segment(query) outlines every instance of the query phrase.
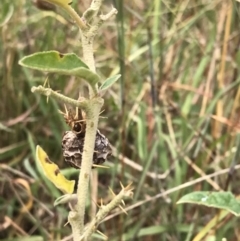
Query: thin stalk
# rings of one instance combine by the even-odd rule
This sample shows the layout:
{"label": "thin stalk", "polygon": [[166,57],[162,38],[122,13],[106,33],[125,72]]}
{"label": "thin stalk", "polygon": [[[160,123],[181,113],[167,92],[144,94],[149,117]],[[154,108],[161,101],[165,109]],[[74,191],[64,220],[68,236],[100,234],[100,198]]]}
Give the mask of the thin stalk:
{"label": "thin stalk", "polygon": [[82,19],[78,14],[72,7],[71,5],[65,5],[64,8],[68,13],[75,21],[78,26],[81,30],[87,29],[87,27],[83,20]]}

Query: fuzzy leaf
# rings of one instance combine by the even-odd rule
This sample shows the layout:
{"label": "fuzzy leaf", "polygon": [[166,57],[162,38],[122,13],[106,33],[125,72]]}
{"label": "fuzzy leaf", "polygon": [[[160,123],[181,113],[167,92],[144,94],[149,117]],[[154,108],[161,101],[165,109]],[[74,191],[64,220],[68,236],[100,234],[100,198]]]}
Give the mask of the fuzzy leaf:
{"label": "fuzzy leaf", "polygon": [[39,163],[46,177],[59,189],[63,192],[69,194],[73,193],[74,189],[75,181],[66,179],[61,173],[57,165],[50,160],[48,156],[43,149],[39,146],[37,146],[36,151],[36,159]]}
{"label": "fuzzy leaf", "polygon": [[194,192],[186,195],[181,198],[177,203],[177,204],[186,203],[193,203],[206,206],[211,207],[222,209],[224,209],[230,212],[236,216],[240,216],[240,201],[236,199],[234,195],[230,192],[215,192],[201,191],[197,191],[199,192]]}
{"label": "fuzzy leaf", "polygon": [[121,76],[120,74],[112,76],[108,78],[104,81],[104,82],[100,87],[100,91],[106,90],[107,89],[111,87]]}
{"label": "fuzzy leaf", "polygon": [[71,53],[66,54],[62,54],[56,51],[48,51],[44,52],[38,52],[23,58],[19,61],[19,64],[25,67],[51,73],[57,73],[67,75],[71,75],[77,76],[86,80],[91,86],[95,86],[95,84],[101,79],[98,75],[90,70],[86,64],[75,54]]}

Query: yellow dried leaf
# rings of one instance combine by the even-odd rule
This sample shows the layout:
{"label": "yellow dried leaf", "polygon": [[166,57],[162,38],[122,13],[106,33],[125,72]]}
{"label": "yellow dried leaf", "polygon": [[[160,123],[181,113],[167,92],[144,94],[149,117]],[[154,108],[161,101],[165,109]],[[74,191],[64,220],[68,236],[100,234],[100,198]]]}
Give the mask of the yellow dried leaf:
{"label": "yellow dried leaf", "polygon": [[42,168],[43,171],[46,177],[59,189],[63,192],[66,193],[70,194],[73,193],[74,189],[75,181],[66,179],[60,171],[57,165],[51,161],[45,151],[39,146],[37,146],[36,151],[36,158]]}

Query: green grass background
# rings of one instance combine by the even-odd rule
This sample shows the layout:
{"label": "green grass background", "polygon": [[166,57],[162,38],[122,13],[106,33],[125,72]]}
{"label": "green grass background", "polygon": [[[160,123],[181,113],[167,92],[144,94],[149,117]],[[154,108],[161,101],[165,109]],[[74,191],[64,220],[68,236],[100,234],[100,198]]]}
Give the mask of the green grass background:
{"label": "green grass background", "polygon": [[[95,52],[97,71],[103,80],[112,75],[120,73],[122,77],[105,96],[104,111],[98,128],[107,136],[114,148],[114,153],[107,163],[112,168],[98,170],[98,179],[91,183],[92,187],[97,187],[98,194],[92,192],[87,208],[86,221],[90,220],[91,200],[96,204],[102,198],[106,204],[112,197],[108,190],[109,186],[117,193],[120,189],[120,180],[125,186],[132,181],[135,188],[133,200],[126,200],[127,216],[116,209],[98,229],[113,241],[124,240],[159,240],[163,241],[220,240],[225,237],[229,241],[240,240],[239,219],[230,214],[221,219],[220,211],[195,205],[176,205],[177,200],[183,195],[193,191],[203,190],[207,191],[228,190],[238,196],[240,179],[239,171],[217,176],[211,180],[205,180],[196,184],[190,184],[194,179],[239,164],[239,118],[240,96],[239,86],[240,54],[240,4],[236,1],[208,0],[145,0],[126,1],[120,0],[105,1],[101,12],[106,13],[114,5],[118,10],[118,15],[102,26],[95,40]],[[86,95],[85,87],[73,78],[29,70],[18,65],[18,61],[24,56],[38,51],[55,50],[64,53],[73,52],[81,56],[81,45],[78,30],[70,18],[60,8],[53,11],[41,11],[34,5],[34,1],[26,0],[11,1],[1,0],[0,7],[0,28],[1,32],[0,45],[0,232],[0,240],[24,240],[28,241],[53,240],[71,240],[71,230],[69,225],[63,227],[67,220],[68,206],[53,207],[53,201],[62,194],[42,176],[35,163],[35,146],[41,145],[53,161],[57,163],[65,175],[72,179],[77,179],[78,171],[67,166],[64,162],[61,150],[62,133],[68,128],[58,110],[63,110],[63,106],[50,98],[47,103],[46,97],[31,93],[31,87],[41,84],[48,78],[51,88],[76,99],[79,93]],[[73,5],[80,14],[89,6],[90,1],[73,0]],[[94,235],[93,240],[101,240],[100,235]],[[208,223],[214,218],[211,228]]]}

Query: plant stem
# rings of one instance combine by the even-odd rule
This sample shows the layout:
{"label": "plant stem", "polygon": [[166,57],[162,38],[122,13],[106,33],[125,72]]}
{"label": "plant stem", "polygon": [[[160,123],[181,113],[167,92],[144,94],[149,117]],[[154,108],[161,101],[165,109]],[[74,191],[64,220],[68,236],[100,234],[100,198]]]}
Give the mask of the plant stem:
{"label": "plant stem", "polygon": [[[108,213],[116,207],[122,205],[120,204],[124,204],[123,199],[128,198],[132,198],[133,192],[132,194],[133,187],[132,189],[131,184],[130,184],[126,187],[122,187],[122,188],[121,192],[117,195],[114,195],[114,197],[111,201],[111,202],[106,205],[104,205],[102,204],[98,212],[91,222],[89,224],[87,227],[86,231],[84,232],[84,236],[85,240],[88,240],[91,236],[92,233],[95,232],[99,224],[101,223]],[[126,211],[122,209],[126,214]]]}
{"label": "plant stem", "polygon": [[[89,100],[84,100],[84,104],[80,106],[86,113],[86,129],[82,157],[81,170],[79,174],[77,193],[78,202],[77,203],[70,212],[68,218],[72,228],[73,238],[74,241],[80,241],[84,236],[84,220],[86,204],[86,201],[88,197],[89,183],[92,167],[93,157],[95,146],[95,142],[98,123],[100,112],[104,102],[103,99],[96,94],[98,90],[98,86],[95,87],[96,91],[94,93],[93,87],[88,84],[89,94]],[[72,7],[64,2],[61,5],[75,21],[79,28],[80,27],[83,52],[83,57],[84,61],[88,66],[91,71],[95,73],[96,71],[93,49],[93,42],[98,30],[102,23],[112,16],[117,13],[117,9],[113,9],[106,15],[97,16],[103,0],[93,0],[90,7],[81,18]],[[53,97],[75,105],[80,105],[81,101],[76,101],[55,92],[50,89],[44,88],[42,86],[32,89],[33,92],[38,92],[48,96],[52,95]],[[91,233],[89,231],[87,237],[90,237]],[[88,238],[84,238],[84,240],[88,240]],[[62,2],[57,2],[58,4]]]}
{"label": "plant stem", "polygon": [[[97,98],[93,91],[91,85],[88,86],[89,92],[89,96],[90,98],[89,103],[90,109],[86,113],[86,130],[83,150],[81,170],[79,176],[77,192],[78,201],[75,210],[75,214],[71,219],[73,213],[70,213],[69,217],[69,221],[72,227],[73,237],[73,241],[80,241],[84,231],[84,218],[85,214],[86,202],[88,196],[89,188],[89,181],[91,173],[94,149],[99,116],[103,103],[103,99],[99,97]],[[81,36],[83,52],[83,57],[84,61],[93,72],[96,72],[95,62],[94,58],[93,49],[93,43],[96,32],[92,32],[90,29],[84,28],[83,30],[80,26],[81,32]],[[98,10],[100,6],[99,4]]]}
{"label": "plant stem", "polygon": [[[84,198],[83,202],[79,202],[78,208],[78,212],[84,216],[85,209],[85,205],[84,201],[86,201],[86,197],[88,196],[88,192],[89,180],[91,174],[92,166],[92,160],[94,151],[96,134],[97,130],[99,116],[103,103],[103,99],[99,98],[97,101],[95,100],[92,106],[92,111],[93,115],[91,116],[87,116],[88,119],[86,121],[87,126],[85,140],[83,156],[82,170],[79,179],[77,194],[78,198]],[[83,189],[82,184],[84,183],[86,184],[84,188]]]}
{"label": "plant stem", "polygon": [[[93,157],[98,121],[101,109],[103,105],[103,98],[97,97],[90,85],[88,85],[90,101],[89,99],[89,109],[86,113],[86,129],[84,145],[83,149],[81,170],[79,176],[77,192],[78,203],[75,207],[75,210],[70,212],[69,217],[69,221],[72,227],[73,237],[73,241],[78,241],[83,239],[87,241],[90,236],[90,232],[85,239],[84,236],[84,219],[86,203],[87,197],[88,197],[89,183],[92,167]],[[85,12],[85,16],[87,23],[91,27],[82,29],[80,26],[81,32],[81,36],[83,52],[83,58],[85,63],[87,64],[91,71],[96,72],[93,48],[93,42],[98,30],[102,23],[112,16],[117,13],[117,9],[112,9],[109,14],[105,15],[97,16],[99,10],[103,0],[93,0],[89,9]],[[96,18],[95,21],[91,21],[93,17]],[[96,84],[96,90],[98,90],[98,86]]]}
{"label": "plant stem", "polygon": [[[91,71],[96,72],[95,62],[93,52],[93,43],[94,37],[89,35],[84,32],[86,31],[82,31],[81,40],[82,40],[83,52],[83,57],[84,61],[88,66]],[[91,86],[89,85],[88,84],[89,94],[90,100],[93,96],[94,98],[94,93]],[[96,88],[97,90],[97,85]]]}
{"label": "plant stem", "polygon": [[72,227],[73,235],[73,241],[79,241],[81,236],[83,235],[84,227],[84,221],[86,202],[88,196],[89,182],[90,177],[92,168],[92,161],[94,150],[96,133],[98,124],[98,120],[102,105],[103,105],[103,98],[95,98],[89,101],[90,108],[86,113],[86,131],[83,151],[82,158],[82,163],[81,170],[79,176],[78,186],[77,191],[78,202],[74,209],[69,216],[69,221]]}
{"label": "plant stem", "polygon": [[58,93],[50,88],[46,88],[40,85],[37,87],[32,87],[31,91],[34,93],[35,92],[42,94],[48,97],[47,98],[51,97],[50,96],[57,100],[58,100],[66,104],[72,105],[72,106],[80,108],[84,110],[85,111],[87,111],[89,107],[88,102],[89,101],[84,98],[81,98],[81,100],[76,100],[68,97],[62,94]]}

